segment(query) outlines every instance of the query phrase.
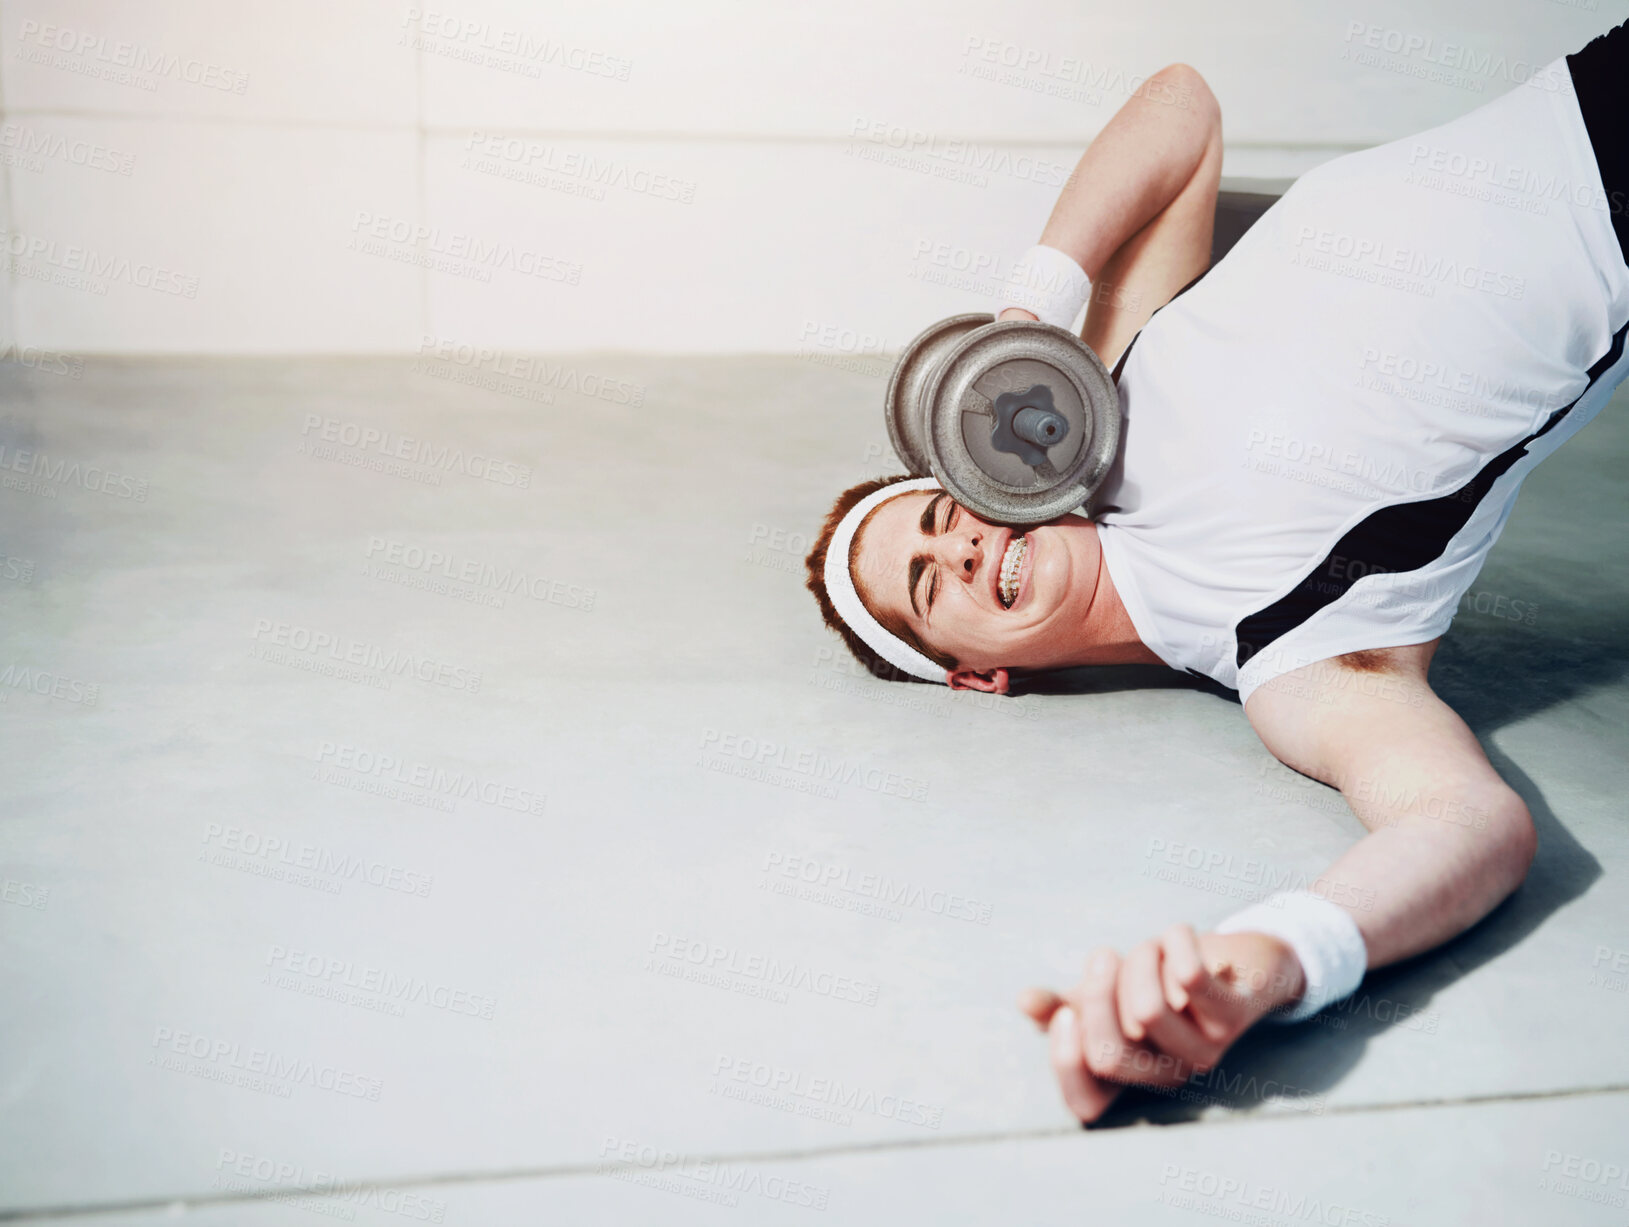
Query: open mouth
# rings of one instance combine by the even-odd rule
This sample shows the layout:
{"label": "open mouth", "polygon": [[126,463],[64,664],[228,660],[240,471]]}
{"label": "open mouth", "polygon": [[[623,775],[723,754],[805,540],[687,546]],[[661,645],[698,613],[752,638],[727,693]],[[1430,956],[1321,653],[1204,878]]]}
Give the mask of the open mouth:
{"label": "open mouth", "polygon": [[998,598],[1004,608],[1010,609],[1017,597],[1024,564],[1028,551],[1027,537],[1023,535],[1013,535],[1002,558],[997,588]]}

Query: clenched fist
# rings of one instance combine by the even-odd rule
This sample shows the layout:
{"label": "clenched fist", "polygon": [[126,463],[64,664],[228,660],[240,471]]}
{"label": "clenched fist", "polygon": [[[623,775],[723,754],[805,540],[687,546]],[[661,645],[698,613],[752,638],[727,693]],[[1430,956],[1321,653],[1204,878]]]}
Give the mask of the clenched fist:
{"label": "clenched fist", "polygon": [[1188,925],[1176,925],[1158,938],[1136,946],[1122,959],[1113,948],[1101,947],[1089,957],[1081,982],[1065,996],[1040,988],[1026,990],[1018,1004],[1048,1035],[1051,1062],[1066,1104],[1082,1122],[1096,1121],[1126,1084],[1173,1088],[1212,1068],[1239,1036],[1270,1011],[1296,1001],[1304,990],[1304,976],[1296,956],[1284,942],[1261,933],[1198,936]]}

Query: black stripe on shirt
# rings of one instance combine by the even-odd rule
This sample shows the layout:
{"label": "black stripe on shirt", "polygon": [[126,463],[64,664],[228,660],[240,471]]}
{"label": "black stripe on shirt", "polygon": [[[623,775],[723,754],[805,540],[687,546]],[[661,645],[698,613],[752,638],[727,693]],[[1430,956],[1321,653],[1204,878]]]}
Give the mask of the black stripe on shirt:
{"label": "black stripe on shirt", "polygon": [[[1141,334],[1143,328],[1139,328],[1120,356],[1110,376],[1117,387],[1120,379],[1121,373],[1132,348]],[[1145,322],[1144,327],[1167,305],[1198,283],[1209,271],[1209,266],[1180,289],[1168,300],[1150,314],[1149,320]]]}
{"label": "black stripe on shirt", "polygon": [[1317,612],[1343,597],[1357,580],[1368,574],[1416,571],[1442,556],[1450,540],[1463,528],[1496,481],[1523,457],[1532,443],[1553,429],[1621,356],[1629,329],[1629,323],[1615,333],[1607,353],[1589,369],[1589,384],[1576,400],[1554,411],[1541,428],[1491,460],[1461,488],[1437,498],[1382,507],[1349,530],[1304,578],[1282,598],[1241,620],[1236,627],[1236,665],[1242,668],[1249,658],[1307,621]]}
{"label": "black stripe on shirt", "polygon": [[1592,39],[1585,47],[1565,58],[1576,98],[1608,200],[1611,222],[1625,260],[1629,262],[1629,171],[1629,21]]}

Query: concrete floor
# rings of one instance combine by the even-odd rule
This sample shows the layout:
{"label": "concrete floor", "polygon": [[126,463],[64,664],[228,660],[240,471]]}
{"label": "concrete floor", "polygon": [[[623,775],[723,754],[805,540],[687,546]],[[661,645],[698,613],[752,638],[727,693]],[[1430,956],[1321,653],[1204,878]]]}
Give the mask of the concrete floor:
{"label": "concrete floor", "polygon": [[[1436,662],[1434,679],[1536,814],[1543,846],[1527,885],[1488,921],[1439,952],[1369,978],[1352,1005],[1312,1024],[1246,1037],[1214,1080],[1181,1098],[1135,1095],[1085,1134],[1059,1104],[1039,1037],[1012,1004],[1025,984],[1070,984],[1093,943],[1130,944],[1179,919],[1210,925],[1254,892],[1261,872],[1315,874],[1361,831],[1336,797],[1275,764],[1230,698],[1158,669],[1089,670],[1006,701],[882,683],[848,669],[801,587],[806,536],[840,486],[889,467],[879,408],[886,360],[832,348],[782,358],[696,359],[584,354],[476,389],[456,361],[87,359],[78,374],[0,366],[0,740],[8,778],[0,827],[0,1184],[7,1218],[127,1224],[312,1222],[576,1223],[843,1222],[1191,1224],[1252,1214],[1271,1224],[1623,1223],[1629,1194],[1629,898],[1612,884],[1629,866],[1629,587],[1624,396],[1534,478]],[[797,768],[818,754],[841,766],[835,786]],[[1217,869],[1173,868],[1197,850]]]}

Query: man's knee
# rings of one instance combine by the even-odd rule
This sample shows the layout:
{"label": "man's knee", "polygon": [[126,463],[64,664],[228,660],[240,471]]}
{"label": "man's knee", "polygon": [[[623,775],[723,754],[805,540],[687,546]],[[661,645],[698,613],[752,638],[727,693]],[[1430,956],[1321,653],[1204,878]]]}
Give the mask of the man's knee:
{"label": "man's knee", "polygon": [[1162,68],[1149,79],[1151,88],[1149,96],[1161,101],[1171,102],[1186,110],[1192,111],[1208,122],[1219,134],[1221,126],[1221,110],[1219,102],[1198,70],[1185,63],[1177,62]]}

